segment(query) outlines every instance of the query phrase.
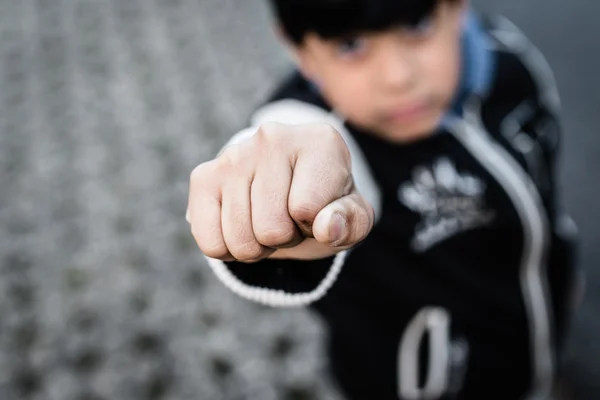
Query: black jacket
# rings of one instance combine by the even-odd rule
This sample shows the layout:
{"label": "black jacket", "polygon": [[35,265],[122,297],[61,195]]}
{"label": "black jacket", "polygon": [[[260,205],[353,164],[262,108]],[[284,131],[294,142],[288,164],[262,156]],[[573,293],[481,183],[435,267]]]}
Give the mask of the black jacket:
{"label": "black jacket", "polygon": [[[329,348],[332,372],[349,399],[521,399],[533,393],[546,395],[558,370],[560,349],[569,312],[572,281],[574,226],[558,202],[555,168],[560,139],[559,102],[551,72],[536,48],[506,19],[484,20],[485,46],[494,58],[494,72],[484,93],[468,93],[456,115],[430,137],[408,145],[392,145],[339,120],[314,88],[297,73],[285,81],[266,105],[255,114],[254,126],[267,119],[290,123],[323,121],[336,126],[348,144],[353,158],[353,171],[359,190],[374,204],[378,222],[367,239],[355,248],[331,258],[317,261],[266,260],[257,264],[224,263],[208,259],[211,266],[223,282],[241,296],[270,306],[309,306],[323,317],[329,329]],[[252,133],[252,129],[243,132],[238,140]]]}

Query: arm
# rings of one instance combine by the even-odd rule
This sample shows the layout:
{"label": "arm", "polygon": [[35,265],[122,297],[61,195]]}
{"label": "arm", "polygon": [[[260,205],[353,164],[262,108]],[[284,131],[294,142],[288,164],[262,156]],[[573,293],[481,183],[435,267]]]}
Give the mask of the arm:
{"label": "arm", "polygon": [[[558,88],[550,65],[538,48],[508,19],[498,15],[491,22],[489,29],[491,34],[499,44],[499,50],[513,55],[523,67],[519,69],[517,80],[527,87],[524,102],[502,122],[502,133],[511,143],[513,147],[527,159],[527,168],[544,201],[553,227],[574,238],[576,228],[567,216],[561,204],[556,171],[561,149],[563,129],[561,118],[561,103]],[[528,76],[524,79],[520,79],[524,74]]]}
{"label": "arm", "polygon": [[[265,246],[275,251],[263,254],[258,260],[243,260],[220,256],[212,251],[203,251],[210,266],[220,280],[235,293],[249,300],[272,306],[305,306],[323,297],[334,283],[341,270],[350,249],[364,238],[369,231],[375,217],[371,212],[371,204],[378,208],[378,193],[361,154],[340,123],[329,114],[313,106],[295,101],[283,101],[265,107],[256,114],[252,122],[253,128],[245,129],[231,139],[220,152],[217,159],[227,154],[227,149],[237,146],[249,146],[260,126],[271,121],[283,122],[296,125],[321,124],[328,127],[335,126],[346,148],[342,153],[348,152],[352,159],[350,165],[352,186],[345,189],[350,191],[347,196],[336,195],[326,201],[324,207],[312,221],[312,233],[302,229],[304,235],[300,243],[293,246]],[[298,132],[302,137],[301,143],[312,144],[313,148],[306,160],[307,169],[324,167],[328,173],[335,172],[335,149],[320,160],[317,149],[327,147],[327,135],[318,134],[311,139],[308,132]],[[348,228],[347,236],[340,245],[332,247],[331,243],[327,243],[328,225],[327,209],[332,207],[346,216]],[[308,187],[297,192],[312,192],[317,202],[323,193],[331,195],[335,187],[317,178],[323,175],[323,171],[314,171],[305,183]],[[192,185],[190,191],[189,220],[196,231],[195,237],[201,248],[207,243],[202,237],[206,231],[206,223],[194,221],[194,209],[198,210],[193,193],[206,192]],[[273,172],[284,166],[277,164],[266,169],[267,180],[279,175]],[[299,160],[294,171],[294,183],[303,168]],[[271,214],[262,212],[262,221],[271,218]],[[288,204],[292,203],[294,190],[290,190]],[[288,211],[291,216],[295,214],[292,206]],[[289,125],[285,129],[290,131],[294,129]],[[254,157],[253,153],[248,153],[247,158]],[[368,221],[365,228],[365,210]],[[315,203],[314,199],[308,199],[308,203]],[[234,179],[229,174],[225,179]],[[288,131],[281,135],[289,135]],[[254,194],[254,186],[250,189]],[[315,143],[322,140],[326,142]]]}
{"label": "arm", "polygon": [[525,146],[515,146],[528,160],[528,168],[535,184],[539,191],[548,214],[551,233],[551,243],[547,260],[548,281],[553,294],[555,319],[559,333],[557,339],[561,345],[561,338],[566,331],[570,317],[574,310],[581,295],[583,281],[581,272],[577,272],[577,248],[578,236],[577,227],[562,205],[561,193],[557,170],[562,142],[563,128],[561,121],[561,105],[558,88],[552,71],[547,61],[542,54],[525,36],[518,28],[505,18],[499,18],[492,33],[505,46],[505,50],[515,55],[524,67],[533,83],[533,89],[528,97],[533,111],[528,117],[521,121],[514,121],[512,131],[508,134],[517,133],[514,137],[519,139]]}

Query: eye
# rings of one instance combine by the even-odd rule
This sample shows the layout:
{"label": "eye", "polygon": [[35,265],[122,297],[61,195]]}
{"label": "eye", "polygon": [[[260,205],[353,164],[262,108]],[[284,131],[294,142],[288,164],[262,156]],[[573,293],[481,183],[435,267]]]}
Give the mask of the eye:
{"label": "eye", "polygon": [[425,37],[429,36],[432,32],[434,28],[434,20],[432,16],[428,16],[424,18],[406,28],[407,33],[412,36],[417,38],[421,37]]}
{"label": "eye", "polygon": [[366,51],[368,43],[366,38],[356,36],[358,37],[351,37],[340,40],[336,45],[336,51],[340,56],[345,57],[354,57],[358,56],[362,54]]}

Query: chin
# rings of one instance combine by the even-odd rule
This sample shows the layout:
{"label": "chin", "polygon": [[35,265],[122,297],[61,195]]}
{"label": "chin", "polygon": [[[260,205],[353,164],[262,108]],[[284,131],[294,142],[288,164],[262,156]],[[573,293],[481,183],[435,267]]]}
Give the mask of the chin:
{"label": "chin", "polygon": [[409,124],[394,124],[385,128],[381,131],[385,132],[385,137],[390,140],[397,142],[405,143],[429,137],[435,133],[441,121],[441,116],[420,119],[419,121],[415,121]]}

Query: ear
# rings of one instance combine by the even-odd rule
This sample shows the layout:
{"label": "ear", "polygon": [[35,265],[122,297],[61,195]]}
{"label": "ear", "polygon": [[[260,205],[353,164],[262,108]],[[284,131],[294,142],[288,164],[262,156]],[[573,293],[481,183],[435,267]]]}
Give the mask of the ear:
{"label": "ear", "polygon": [[293,51],[297,67],[304,76],[307,79],[314,82],[318,82],[318,78],[314,64],[313,55],[305,44],[300,46],[295,46],[292,51]]}

